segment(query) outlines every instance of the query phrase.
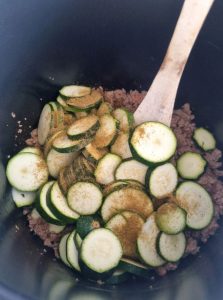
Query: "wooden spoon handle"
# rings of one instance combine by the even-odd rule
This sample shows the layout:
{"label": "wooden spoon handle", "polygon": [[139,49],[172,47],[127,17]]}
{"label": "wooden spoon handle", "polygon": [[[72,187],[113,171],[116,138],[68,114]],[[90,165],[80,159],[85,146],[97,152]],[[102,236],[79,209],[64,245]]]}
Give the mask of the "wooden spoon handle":
{"label": "wooden spoon handle", "polygon": [[171,121],[175,99],[179,83],[185,66],[192,48],[207,15],[214,1],[215,0],[185,0],[184,4],[167,51],[163,62],[146,96],[143,101],[139,106],[134,114],[136,124],[138,124],[148,120],[155,121],[159,121],[169,126]]}

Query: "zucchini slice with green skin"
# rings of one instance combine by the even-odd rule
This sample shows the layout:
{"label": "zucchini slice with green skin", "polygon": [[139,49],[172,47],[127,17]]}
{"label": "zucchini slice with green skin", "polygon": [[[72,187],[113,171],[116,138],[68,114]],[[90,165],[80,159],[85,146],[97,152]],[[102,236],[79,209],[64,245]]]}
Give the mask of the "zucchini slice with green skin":
{"label": "zucchini slice with green skin", "polygon": [[62,97],[65,98],[83,97],[89,95],[91,93],[91,89],[90,87],[75,85],[68,85],[70,86],[65,86],[60,89],[59,92]]}
{"label": "zucchini slice with green skin", "polygon": [[129,136],[130,136],[128,132],[119,132],[114,142],[111,147],[111,153],[113,153],[120,156],[123,159],[131,158],[132,156],[132,154],[129,145]]}
{"label": "zucchini slice with green skin", "polygon": [[160,231],[156,224],[155,217],[155,213],[154,213],[149,216],[147,220],[144,224],[140,233],[137,240],[137,247],[139,255],[143,262],[152,267],[157,267],[162,266],[165,262],[162,257],[158,254],[156,244],[157,246],[157,239],[160,232]]}
{"label": "zucchini slice with green skin", "polygon": [[208,226],[212,219],[214,214],[214,208],[212,200],[210,196],[206,190],[199,184],[192,181],[188,181],[181,183],[176,192],[176,204],[186,211],[187,214],[186,221],[187,226],[191,228],[196,230],[200,230]]}
{"label": "zucchini slice with green skin", "polygon": [[102,115],[99,119],[100,126],[96,133],[94,141],[95,146],[98,148],[103,148],[107,147],[113,143],[115,139],[117,134],[117,130],[119,126],[119,124],[117,120],[110,115],[108,114]]}
{"label": "zucchini slice with green skin", "polygon": [[67,200],[60,189],[60,188],[57,182],[55,182],[51,188],[50,191],[50,196],[48,204],[53,213],[57,216],[58,219],[65,223],[73,223],[79,218],[79,214],[76,212],[70,209],[70,208],[67,203]]}
{"label": "zucchini slice with green skin", "polygon": [[140,231],[144,223],[144,220],[140,215],[130,211],[124,211],[115,215],[107,222],[105,227],[113,231],[120,241],[122,246],[124,256],[132,258],[137,258],[136,243],[137,238]]}
{"label": "zucchini slice with green skin", "polygon": [[114,268],[116,268],[123,254],[121,243],[112,231],[103,228],[99,228],[92,231],[86,236],[82,243],[80,253],[80,259],[87,267],[89,269],[98,275],[107,275],[109,271],[113,271]]}
{"label": "zucchini slice with green skin", "polygon": [[49,172],[52,177],[57,178],[61,169],[65,167],[70,165],[72,162],[79,154],[78,152],[65,153],[61,153],[53,149],[51,149],[48,154],[46,160]]}
{"label": "zucchini slice with green skin", "polygon": [[106,196],[112,192],[121,188],[125,187],[125,186],[127,187],[128,186],[128,182],[123,180],[117,180],[109,184],[104,187],[103,192],[104,196]]}
{"label": "zucchini slice with green skin", "polygon": [[36,192],[22,192],[14,188],[12,188],[12,198],[17,207],[29,206],[33,204],[36,198]]}
{"label": "zucchini slice with green skin", "polygon": [[171,163],[166,163],[162,165],[155,168],[151,173],[149,177],[149,182],[148,184],[150,193],[155,197],[159,199],[165,198],[166,197],[172,193],[175,189],[177,185],[178,181],[178,177],[176,169]]}
{"label": "zucchini slice with green skin", "polygon": [[57,137],[62,136],[66,133],[65,132],[64,130],[60,130],[56,132],[52,134],[52,135],[48,137],[44,145],[44,156],[46,159],[47,155],[51,149],[53,144],[53,142]]}
{"label": "zucchini slice with green skin", "polygon": [[103,196],[102,192],[98,186],[98,185],[94,184],[90,182],[79,181],[71,186],[68,191],[67,197],[67,201],[70,208],[74,211],[81,215],[90,215],[96,213],[97,211],[100,207],[102,203]]}
{"label": "zucchini slice with green skin", "polygon": [[170,159],[174,154],[176,150],[177,142],[176,137],[171,128],[161,123],[157,122],[146,122],[137,126],[134,130],[132,135],[130,139],[130,148],[132,152],[133,156],[134,156],[139,160],[145,163],[153,165],[156,164],[160,164]]}
{"label": "zucchini slice with green skin", "polygon": [[76,232],[74,237],[74,241],[77,248],[79,250],[81,246],[83,240],[81,239],[80,235]]}
{"label": "zucchini slice with green skin", "polygon": [[82,138],[90,138],[94,136],[96,132],[99,127],[99,120],[97,116],[91,114],[87,116],[73,122],[74,123],[70,125],[67,130],[67,134],[70,139],[74,140]]}
{"label": "zucchini slice with green skin", "polygon": [[180,176],[185,179],[197,179],[204,173],[207,162],[206,161],[199,153],[191,152],[186,152],[180,156],[177,161],[177,169]]}
{"label": "zucchini slice with green skin", "polygon": [[96,163],[109,151],[105,148],[103,149],[99,149],[94,145],[93,141],[92,143],[88,144],[82,151],[83,154],[86,159],[94,164],[98,164]]}
{"label": "zucchini slice with green skin", "polygon": [[205,151],[207,151],[214,150],[216,147],[216,141],[212,133],[206,129],[201,127],[196,129],[195,130],[193,136],[194,141],[196,142],[199,147]]}
{"label": "zucchini slice with green skin", "polygon": [[52,106],[50,104],[46,104],[43,108],[43,109],[40,116],[38,126],[38,141],[40,145],[43,145],[45,142],[50,132],[51,128],[52,126],[53,128],[53,113],[52,115],[53,110]]}
{"label": "zucchini slice with green skin", "polygon": [[66,226],[65,225],[61,225],[49,224],[49,231],[53,233],[57,233],[57,234],[62,232],[65,228]]}
{"label": "zucchini slice with green skin", "polygon": [[64,110],[68,112],[75,113],[76,111],[74,108],[68,105],[67,104],[65,100],[60,96],[57,97],[57,102],[61,105]]}
{"label": "zucchini slice with green skin", "polygon": [[70,234],[71,233],[68,233],[66,234],[62,237],[60,241],[58,251],[59,249],[59,254],[60,258],[64,264],[65,264],[69,267],[71,267],[71,266],[67,258],[67,241]]}
{"label": "zucchini slice with green skin", "polygon": [[88,233],[93,230],[101,227],[102,226],[102,222],[101,218],[97,215],[93,215],[89,216],[80,216],[76,223],[76,231],[79,236],[81,240],[85,238]]}
{"label": "zucchini slice with green skin", "polygon": [[52,224],[59,225],[63,224],[59,218],[58,219],[54,213],[53,213],[48,204],[48,198],[50,189],[55,182],[56,181],[51,181],[47,183],[41,188],[41,189],[38,194],[38,196],[35,203],[36,209],[42,218],[46,220],[47,222]]}
{"label": "zucchini slice with green skin", "polygon": [[91,142],[93,138],[85,139],[73,140],[69,139],[67,135],[65,134],[56,138],[53,142],[53,148],[57,151],[62,153],[66,153],[78,151],[82,149],[86,146]]}
{"label": "zucchini slice with green skin", "polygon": [[122,258],[120,261],[119,265],[118,267],[134,275],[147,278],[151,275],[151,269],[150,269],[145,265],[137,261],[127,258]]}
{"label": "zucchini slice with green skin", "polygon": [[165,260],[169,262],[176,262],[180,260],[183,256],[185,251],[186,245],[186,241],[185,234],[182,232],[179,233],[174,235],[169,235],[165,233],[161,233],[159,236],[157,241],[158,251],[161,257]]}
{"label": "zucchini slice with green skin", "polygon": [[45,183],[47,182],[48,178],[48,171],[47,164],[41,156],[32,153],[28,153],[22,152],[24,153],[19,153],[12,157],[8,162],[6,170],[6,173],[8,180],[12,186],[18,190],[26,192],[30,192],[35,191],[39,188]]}
{"label": "zucchini slice with green skin", "polygon": [[145,184],[145,179],[148,168],[149,167],[136,160],[131,158],[129,159],[123,160],[117,168],[116,167],[115,174],[115,179],[118,180],[135,180],[143,184]]}
{"label": "zucchini slice with green skin", "polygon": [[68,183],[66,179],[66,175],[67,167],[66,167],[62,169],[61,169],[58,176],[58,184],[63,194],[66,195],[68,188]]}
{"label": "zucchini slice with green skin", "polygon": [[118,269],[116,270],[115,270],[111,277],[106,280],[105,283],[106,284],[112,284],[110,285],[120,284],[126,281],[130,278],[130,274],[127,272],[123,270],[119,269]]}
{"label": "zucchini slice with green skin", "polygon": [[70,233],[67,239],[66,246],[66,257],[68,262],[75,270],[80,272],[80,268],[78,260],[78,249],[76,247],[74,239],[76,232],[76,230],[74,230],[74,231]]}
{"label": "zucchini slice with green skin", "polygon": [[108,153],[100,159],[95,170],[94,174],[97,182],[104,185],[108,184],[114,181],[116,179],[115,178],[114,174],[117,167],[121,162],[121,158],[117,155],[110,153]]}
{"label": "zucchini slice with green skin", "polygon": [[131,187],[124,187],[112,192],[108,195],[105,198],[101,209],[101,213],[103,220],[107,222],[111,217],[121,211],[125,210],[129,210],[134,212],[137,213],[144,218],[147,218],[153,211],[153,204],[151,200],[148,195],[144,192],[142,190]]}
{"label": "zucchini slice with green skin", "polygon": [[78,112],[79,111],[89,111],[92,109],[97,108],[100,104],[102,102],[103,98],[100,92],[95,90],[90,94],[80,98],[71,98],[66,101],[67,104]]}
{"label": "zucchini slice with green skin", "polygon": [[100,117],[105,114],[109,114],[111,113],[113,109],[110,103],[108,102],[102,102],[99,107],[96,114],[97,114],[98,117]]}
{"label": "zucchini slice with green skin", "polygon": [[127,109],[122,108],[118,108],[113,111],[113,116],[119,121],[120,125],[120,130],[125,131],[123,132],[129,131],[133,128],[134,124],[134,118],[133,113],[127,110]]}
{"label": "zucchini slice with green skin", "polygon": [[161,205],[158,209],[155,216],[156,220],[156,223],[160,230],[167,234],[171,235],[172,234],[176,234],[183,231],[185,229],[186,223],[186,212],[174,203],[166,203],[162,205]]}
{"label": "zucchini slice with green skin", "polygon": [[31,153],[41,156],[43,155],[42,150],[41,152],[40,148],[34,147],[26,147],[19,152],[20,153]]}

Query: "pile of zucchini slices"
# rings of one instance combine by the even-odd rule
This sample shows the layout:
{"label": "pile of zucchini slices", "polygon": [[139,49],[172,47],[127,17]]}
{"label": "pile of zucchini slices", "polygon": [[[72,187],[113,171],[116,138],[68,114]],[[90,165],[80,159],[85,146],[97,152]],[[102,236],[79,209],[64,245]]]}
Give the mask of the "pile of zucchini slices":
{"label": "pile of zucchini slices", "polygon": [[[33,205],[33,217],[40,216],[48,222],[54,232],[62,232],[67,224],[73,224],[73,230],[62,237],[59,246],[60,259],[68,266],[79,272],[88,279],[101,280],[109,284],[116,284],[127,280],[132,274],[145,277],[149,276],[152,268],[161,266],[168,262],[177,262],[183,257],[186,245],[185,229],[201,230],[211,222],[213,214],[213,202],[207,191],[195,181],[205,171],[206,161],[199,153],[186,152],[177,159],[176,166],[169,161],[176,153],[177,141],[173,131],[162,123],[148,121],[135,127],[133,114],[125,108],[113,109],[109,103],[104,101],[100,91],[83,86],[64,86],[60,91],[56,101],[45,104],[41,113],[38,126],[38,140],[41,148],[27,147],[10,159],[7,166],[7,176],[12,188],[13,199],[18,207]],[[210,132],[203,128],[194,131],[194,139],[205,152],[215,148],[215,140]]]}

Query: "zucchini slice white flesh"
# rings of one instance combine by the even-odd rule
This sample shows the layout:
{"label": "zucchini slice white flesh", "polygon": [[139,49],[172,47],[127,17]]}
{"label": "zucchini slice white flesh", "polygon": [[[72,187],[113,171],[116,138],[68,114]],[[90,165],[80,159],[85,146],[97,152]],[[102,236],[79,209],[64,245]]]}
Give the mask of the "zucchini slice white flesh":
{"label": "zucchini slice white flesh", "polygon": [[71,186],[69,190],[68,189],[67,199],[69,207],[76,212],[81,215],[90,215],[95,213],[100,207],[102,203],[103,195],[101,191],[98,186],[90,182],[82,182],[80,181]]}
{"label": "zucchini slice white flesh", "polygon": [[32,153],[37,155],[42,156],[42,150],[41,152],[40,148],[34,147],[26,147],[19,152],[20,153]]}
{"label": "zucchini slice white flesh", "polygon": [[155,168],[151,173],[149,179],[149,190],[151,194],[157,198],[161,199],[166,197],[174,191],[177,185],[178,181],[177,171],[176,170],[174,166],[170,163],[166,163],[162,165]]}
{"label": "zucchini slice white flesh", "polygon": [[57,151],[62,153],[66,153],[78,151],[80,150],[90,143],[92,139],[85,139],[73,140],[69,139],[67,135],[65,134],[56,138],[53,142],[53,148]]}
{"label": "zucchini slice white flesh", "polygon": [[50,193],[50,198],[49,205],[52,211],[57,217],[59,219],[65,223],[73,223],[79,218],[79,214],[76,212],[70,209],[70,208],[67,203],[67,200],[64,195],[63,195],[57,182],[55,182],[52,187]]}
{"label": "zucchini slice white flesh", "polygon": [[41,186],[48,180],[48,169],[46,163],[41,156],[31,153],[19,153],[11,158],[8,163],[6,171],[7,177],[11,185],[17,189],[21,191],[25,191],[28,192],[37,190]]}
{"label": "zucchini slice white flesh", "polygon": [[127,187],[128,186],[128,182],[123,180],[117,180],[109,184],[104,187],[103,192],[104,196],[106,196],[110,193],[125,186]]}
{"label": "zucchini slice white flesh", "polygon": [[123,258],[120,260],[119,267],[122,269],[132,274],[143,277],[148,277],[150,274],[151,276],[151,270],[145,265],[137,261],[131,259],[125,258]]}
{"label": "zucchini slice white flesh", "polygon": [[68,106],[65,100],[60,96],[57,97],[57,102],[61,105],[64,110],[70,112],[74,112],[74,109],[73,108]]}
{"label": "zucchini slice white flesh", "polygon": [[177,262],[184,254],[186,246],[186,240],[185,236],[183,232],[173,235],[169,235],[165,233],[161,233],[158,239],[158,250],[159,254],[163,257],[163,259],[169,262]]}
{"label": "zucchini slice white flesh", "polygon": [[151,214],[148,218],[146,222],[145,222],[139,235],[137,240],[137,244],[138,252],[143,262],[152,267],[157,267],[163,265],[165,262],[160,256],[157,251],[156,245],[157,243],[157,239],[160,232],[160,231],[156,224],[155,218],[155,214]]}
{"label": "zucchini slice white flesh", "polygon": [[214,209],[212,200],[210,196],[206,190],[202,186],[197,183],[190,181],[186,181],[181,184],[178,188],[176,192],[176,203],[186,211],[187,215],[186,220],[187,226],[193,229],[199,230],[205,228],[211,221],[214,213]]}
{"label": "zucchini slice white flesh", "polygon": [[119,132],[116,138],[114,143],[112,144],[111,149],[111,153],[112,153],[116,154],[120,156],[124,159],[126,159],[132,157],[132,154],[129,145],[129,133],[127,132]]}
{"label": "zucchini slice white flesh", "polygon": [[112,231],[103,228],[99,228],[94,230],[89,233],[83,241],[80,252],[80,258],[89,269],[98,273],[103,273],[113,269],[117,266],[121,258],[123,253],[121,243]]}
{"label": "zucchini slice white flesh", "polygon": [[66,103],[77,111],[88,111],[94,108],[98,107],[98,106],[102,101],[103,99],[101,93],[95,90],[96,91],[92,91],[92,93],[83,97],[79,98],[72,98],[68,99]]}
{"label": "zucchini slice white flesh", "polygon": [[65,131],[64,130],[60,130],[54,133],[50,136],[47,139],[44,145],[44,156],[46,159],[47,155],[51,149],[53,144],[53,142],[57,137],[65,135]]}
{"label": "zucchini slice white flesh", "polygon": [[141,163],[134,159],[128,159],[123,161],[122,161],[115,171],[115,179],[118,180],[129,180],[127,179],[139,181],[140,183],[145,184],[145,178],[148,168],[149,167]]}
{"label": "zucchini slice white flesh", "polygon": [[158,209],[155,216],[156,218],[156,223],[160,230],[166,233],[167,234],[176,234],[184,230],[184,229],[186,225],[186,212],[175,204],[173,203],[166,203],[162,205],[158,208]]}
{"label": "zucchini slice white flesh", "polygon": [[210,132],[206,129],[201,127],[202,128],[199,128],[195,129],[193,136],[193,138],[199,147],[203,149],[204,151],[208,151],[212,150],[216,148],[216,141],[212,133]]}
{"label": "zucchini slice white flesh", "polygon": [[83,241],[79,234],[76,232],[74,239],[76,247],[78,250],[80,249],[82,242]]}
{"label": "zucchini slice white flesh", "polygon": [[97,114],[98,117],[100,117],[105,114],[110,114],[112,111],[112,107],[110,103],[106,102],[102,102],[99,107],[96,114]]}
{"label": "zucchini slice white flesh", "polygon": [[79,112],[75,111],[75,115],[77,119],[79,119],[87,116],[88,114],[89,113],[85,111],[81,111]]}
{"label": "zucchini slice white flesh", "polygon": [[49,224],[49,231],[53,233],[57,233],[57,234],[62,232],[65,228],[66,226],[65,225],[61,225]]}
{"label": "zucchini slice white flesh", "polygon": [[171,158],[174,154],[176,150],[177,142],[176,138],[172,130],[167,126],[161,123],[157,122],[146,122],[139,125],[135,128],[130,140],[130,147],[132,152],[138,159],[150,164],[158,164],[166,161]]}
{"label": "zucchini slice white flesh", "polygon": [[118,123],[111,115],[107,114],[105,114],[99,118],[100,126],[96,133],[94,141],[95,146],[98,148],[104,148],[109,146],[113,142],[115,138],[117,133]]}
{"label": "zucchini slice white flesh", "polygon": [[32,205],[34,203],[36,196],[36,192],[22,192],[14,188],[12,188],[12,198],[17,207],[20,207]]}
{"label": "zucchini slice white flesh", "polygon": [[72,267],[77,271],[80,271],[80,267],[78,261],[78,251],[75,244],[74,237],[75,239],[76,230],[72,231],[74,232],[71,232],[67,239],[66,246],[66,256],[67,260]]}
{"label": "zucchini slice white flesh", "polygon": [[130,278],[130,274],[127,272],[123,270],[119,269],[115,270],[111,277],[106,280],[105,282],[106,284],[110,284],[114,285],[115,284],[119,284],[124,282]]}
{"label": "zucchini slice white flesh", "polygon": [[144,218],[147,218],[153,211],[153,205],[151,200],[147,194],[141,190],[133,188],[134,187],[124,187],[120,189],[110,193],[110,194],[106,196],[102,206],[101,213],[102,217],[104,221],[108,221],[112,216],[124,210],[129,210],[134,212],[137,213]]}
{"label": "zucchini slice white flesh", "polygon": [[43,109],[41,113],[38,125],[38,141],[40,145],[43,145],[45,142],[52,126],[53,118],[52,112],[53,110],[51,105],[47,104],[43,107]]}
{"label": "zucchini slice white flesh", "polygon": [[129,131],[133,128],[134,124],[134,118],[133,113],[123,108],[118,108],[114,110],[113,115],[115,118],[115,119],[119,121],[120,125],[120,130],[125,131],[123,132]]}
{"label": "zucchini slice white flesh", "polygon": [[101,159],[108,151],[105,147],[105,149],[99,149],[95,146],[93,142],[89,144],[81,151],[86,159],[94,164],[96,164],[100,158]]}
{"label": "zucchini slice white flesh", "polygon": [[61,153],[53,149],[51,149],[47,156],[47,158],[46,160],[49,172],[52,177],[57,178],[61,169],[65,167],[70,165],[73,161],[79,154],[78,152],[65,153]]}
{"label": "zucchini slice white flesh", "polygon": [[75,121],[68,127],[67,132],[68,137],[73,140],[81,138],[88,138],[94,136],[96,132],[99,127],[99,120],[97,116],[91,114],[87,116]]}
{"label": "zucchini slice white flesh", "polygon": [[91,93],[91,89],[90,87],[75,85],[68,85],[70,86],[65,86],[60,89],[59,91],[60,95],[61,95],[66,98],[82,97],[90,94]]}
{"label": "zucchini slice white flesh", "polygon": [[114,174],[117,167],[121,162],[121,158],[117,155],[109,153],[100,159],[94,173],[97,182],[104,185],[108,184],[114,181],[116,179],[115,178]]}
{"label": "zucchini slice white flesh", "polygon": [[136,246],[136,241],[139,233],[144,223],[144,219],[139,215],[133,212],[129,211],[124,211],[114,216],[107,222],[106,227],[107,228],[113,231],[116,236],[117,236],[121,243],[123,251],[123,255],[131,258],[135,258],[137,257]]}
{"label": "zucchini slice white flesh", "polygon": [[38,212],[41,216],[44,219],[48,222],[53,224],[60,225],[61,225],[61,222],[51,210],[48,204],[48,200],[50,188],[51,188],[55,181],[50,181],[43,186],[40,191],[38,197],[36,201],[36,208]]}
{"label": "zucchini slice white flesh", "polygon": [[186,152],[180,156],[177,161],[177,169],[180,176],[185,179],[196,179],[204,173],[205,167],[207,163],[205,159],[203,159],[201,155],[198,153],[190,152]]}
{"label": "zucchini slice white flesh", "polygon": [[66,234],[62,237],[60,241],[58,251],[59,249],[59,255],[63,263],[70,267],[71,267],[71,266],[68,260],[67,259],[67,241],[70,234],[71,233],[68,233]]}

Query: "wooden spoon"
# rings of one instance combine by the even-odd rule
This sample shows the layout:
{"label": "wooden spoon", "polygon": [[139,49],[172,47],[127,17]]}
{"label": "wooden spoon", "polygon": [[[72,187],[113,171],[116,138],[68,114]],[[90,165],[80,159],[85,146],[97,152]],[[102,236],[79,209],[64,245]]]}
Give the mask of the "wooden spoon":
{"label": "wooden spoon", "polygon": [[161,66],[146,96],[135,112],[134,114],[136,125],[146,121],[159,121],[169,126],[171,121],[175,99],[180,80],[185,66],[192,48],[207,15],[214,1],[215,0],[185,0],[184,4],[182,9],[165,57]]}

